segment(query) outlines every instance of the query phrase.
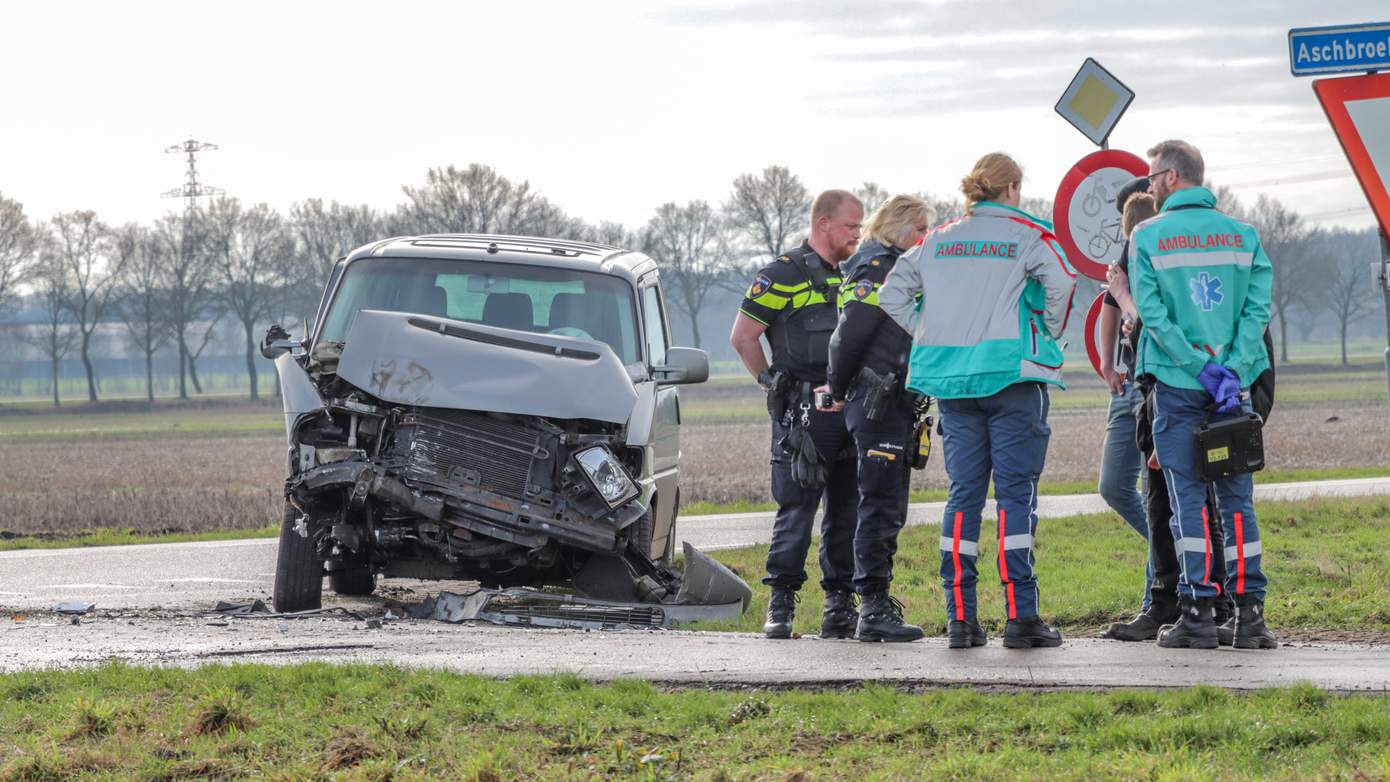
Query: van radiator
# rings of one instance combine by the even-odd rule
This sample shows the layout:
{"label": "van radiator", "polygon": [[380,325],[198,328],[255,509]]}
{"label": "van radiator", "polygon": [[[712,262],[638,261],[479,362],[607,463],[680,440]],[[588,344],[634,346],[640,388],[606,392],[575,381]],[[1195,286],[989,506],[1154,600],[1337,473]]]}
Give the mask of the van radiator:
{"label": "van radiator", "polygon": [[484,414],[455,411],[421,411],[403,416],[398,427],[398,449],[403,446],[406,463],[402,471],[403,477],[435,484],[471,486],[518,499],[525,499],[534,493],[533,469],[538,462],[547,459],[549,454],[542,446],[542,432]]}

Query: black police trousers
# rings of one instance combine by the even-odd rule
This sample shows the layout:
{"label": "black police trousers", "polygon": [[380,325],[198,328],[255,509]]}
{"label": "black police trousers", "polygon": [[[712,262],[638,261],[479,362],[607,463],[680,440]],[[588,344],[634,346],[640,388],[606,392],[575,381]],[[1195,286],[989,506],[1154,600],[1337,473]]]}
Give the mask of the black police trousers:
{"label": "black police trousers", "polygon": [[[1167,484],[1163,471],[1146,468],[1147,475],[1144,484],[1144,497],[1149,526],[1149,556],[1153,571],[1151,590],[1151,602],[1159,613],[1170,614],[1176,611],[1179,599],[1178,591],[1181,569],[1170,524],[1173,513]],[[1208,486],[1207,499],[1207,526],[1212,548],[1212,583],[1225,584],[1224,532],[1212,487]],[[1146,461],[1151,453],[1151,449],[1143,453]]]}
{"label": "black police trousers", "polygon": [[[811,540],[817,509],[824,500],[825,512],[822,520],[819,557],[822,574],[821,585],[825,591],[851,589],[854,570],[853,541],[855,532],[857,499],[856,462],[842,412],[830,413],[812,410],[808,412],[811,432],[821,458],[827,467],[828,483],[821,489],[804,489],[792,475],[790,457],[782,452],[779,444],[787,430],[782,421],[774,421],[772,428],[772,495],[778,506],[767,561],[767,574],[762,583],[775,587],[799,589],[807,578],[805,563]],[[793,404],[792,415],[799,419],[801,412],[797,404]]]}
{"label": "black police trousers", "polygon": [[879,422],[867,420],[863,399],[855,398],[846,403],[845,414],[846,425],[854,441],[858,458],[858,500],[857,525],[854,537],[854,589],[862,595],[887,591],[892,579],[893,563],[899,534],[906,522],[915,419],[911,407],[902,403],[907,395],[899,394],[899,403],[890,405]]}

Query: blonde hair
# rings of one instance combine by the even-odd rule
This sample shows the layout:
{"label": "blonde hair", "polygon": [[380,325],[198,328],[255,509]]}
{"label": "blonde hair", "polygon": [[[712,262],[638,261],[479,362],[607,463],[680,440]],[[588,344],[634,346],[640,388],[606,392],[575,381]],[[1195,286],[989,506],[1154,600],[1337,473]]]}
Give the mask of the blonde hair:
{"label": "blonde hair", "polygon": [[978,202],[995,200],[1005,193],[1009,185],[1021,183],[1022,173],[1021,167],[1007,154],[995,152],[984,155],[975,165],[970,174],[961,180],[960,189],[967,199],[967,209]]}
{"label": "blonde hair", "polygon": [[1148,193],[1134,193],[1125,202],[1122,214],[1122,229],[1124,236],[1129,237],[1136,226],[1140,223],[1153,217],[1157,214],[1157,207],[1155,197]]}
{"label": "blonde hair", "polygon": [[935,211],[926,201],[918,197],[909,195],[895,195],[877,208],[866,224],[863,231],[865,240],[873,239],[885,244],[905,249],[906,238],[917,229],[918,221],[929,224],[935,219]]}

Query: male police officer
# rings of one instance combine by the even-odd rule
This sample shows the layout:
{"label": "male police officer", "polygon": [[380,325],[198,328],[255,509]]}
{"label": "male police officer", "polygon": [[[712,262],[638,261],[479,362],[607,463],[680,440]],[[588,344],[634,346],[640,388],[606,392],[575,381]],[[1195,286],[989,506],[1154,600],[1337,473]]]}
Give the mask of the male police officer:
{"label": "male police officer", "polygon": [[[809,239],[758,272],[736,316],[730,340],[748,370],[768,392],[772,426],[772,494],[778,505],[764,582],[773,588],[764,629],[768,638],[790,638],[797,592],[806,579],[805,565],[815,514],[823,494],[826,507],[821,529],[820,560],[825,597],[821,637],[850,638],[856,631],[858,615],[851,590],[853,573],[852,544],[856,518],[856,461],[842,411],[816,409],[813,390],[825,382],[829,341],[838,319],[835,299],[841,276],[838,265],[852,255],[860,235],[863,207],[854,195],[842,189],[820,193],[811,206]],[[770,368],[759,340],[766,333],[773,357]]]}
{"label": "male police officer", "polygon": [[[1165,141],[1148,150],[1150,188],[1160,207],[1159,215],[1136,228],[1130,243],[1131,292],[1145,326],[1137,352],[1137,373],[1155,376],[1153,438],[1158,463],[1167,481],[1173,512],[1171,528],[1182,572],[1179,588],[1182,611],[1177,624],[1159,633],[1158,645],[1173,648],[1216,648],[1219,642],[1212,604],[1224,587],[1211,578],[1212,542],[1206,531],[1206,485],[1198,475],[1195,431],[1208,417],[1213,401],[1217,416],[1242,410],[1241,392],[1269,366],[1263,335],[1270,318],[1271,265],[1253,228],[1215,210],[1216,197],[1202,185],[1205,164],[1198,150],[1184,141]],[[1233,643],[1238,648],[1274,648],[1277,644],[1262,615],[1267,580],[1261,568],[1261,541],[1252,502],[1253,476],[1243,473],[1214,481],[1225,538],[1226,588],[1238,604]]]}
{"label": "male police officer", "polygon": [[844,405],[846,423],[858,452],[858,519],[854,540],[854,587],[862,599],[857,636],[861,641],[914,641],[924,636],[921,628],[904,622],[900,605],[888,595],[898,535],[906,520],[912,459],[915,448],[915,400],[920,398],[904,389],[912,337],[878,307],[878,291],[900,254],[923,239],[933,214],[930,206],[919,197],[900,195],[886,201],[869,220],[859,251],[843,266],[849,271],[840,291],[841,319],[830,341],[828,384],[834,403]]}

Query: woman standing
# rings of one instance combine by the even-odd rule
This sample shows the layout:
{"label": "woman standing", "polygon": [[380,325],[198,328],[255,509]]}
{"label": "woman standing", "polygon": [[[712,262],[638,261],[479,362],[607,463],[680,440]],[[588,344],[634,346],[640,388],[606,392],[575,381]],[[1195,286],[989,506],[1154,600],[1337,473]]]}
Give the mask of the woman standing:
{"label": "woman standing", "polygon": [[1022,169],[1006,154],[992,153],[981,158],[960,186],[967,200],[966,216],[929,233],[923,243],[899,259],[879,294],[881,308],[913,336],[908,388],[939,399],[944,459],[950,486],[941,539],[941,570],[948,614],[948,638],[951,649],[985,645],[986,639],[976,615],[977,555],[982,513],[992,476],[997,504],[998,569],[1008,610],[1003,644],[1010,649],[1061,645],[1061,635],[1040,619],[1038,589],[1033,567],[1037,481],[1044,466],[1049,437],[1047,385],[1061,386],[1062,351],[1055,340],[1064,331],[1076,280],[1047,222],[1020,210]]}

